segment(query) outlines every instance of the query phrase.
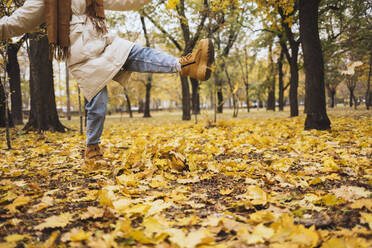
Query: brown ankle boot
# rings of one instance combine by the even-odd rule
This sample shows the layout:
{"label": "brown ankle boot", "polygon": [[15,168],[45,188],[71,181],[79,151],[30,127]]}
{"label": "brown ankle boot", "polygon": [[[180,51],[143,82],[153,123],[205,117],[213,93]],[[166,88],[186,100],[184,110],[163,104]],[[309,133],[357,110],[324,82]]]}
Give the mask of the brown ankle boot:
{"label": "brown ankle boot", "polygon": [[211,75],[212,69],[211,71],[211,66],[214,61],[214,47],[213,42],[209,39],[202,39],[199,43],[194,52],[180,58],[179,62],[180,62],[182,70],[181,71],[181,76],[187,76],[201,81],[205,81],[209,79]]}
{"label": "brown ankle boot", "polygon": [[83,169],[93,170],[106,167],[108,166],[108,162],[103,159],[103,154],[98,144],[93,144],[95,145],[89,145],[86,147],[84,159],[84,164]]}

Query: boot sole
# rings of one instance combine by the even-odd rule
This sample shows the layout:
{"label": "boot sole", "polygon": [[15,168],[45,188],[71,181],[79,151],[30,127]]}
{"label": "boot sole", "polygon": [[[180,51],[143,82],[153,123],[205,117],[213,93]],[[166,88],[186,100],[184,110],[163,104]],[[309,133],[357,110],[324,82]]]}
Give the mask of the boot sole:
{"label": "boot sole", "polygon": [[211,39],[202,39],[200,42],[202,47],[202,51],[200,65],[198,72],[199,79],[202,81],[205,81],[209,79],[211,75],[211,70],[210,66],[213,64],[214,60],[214,45]]}

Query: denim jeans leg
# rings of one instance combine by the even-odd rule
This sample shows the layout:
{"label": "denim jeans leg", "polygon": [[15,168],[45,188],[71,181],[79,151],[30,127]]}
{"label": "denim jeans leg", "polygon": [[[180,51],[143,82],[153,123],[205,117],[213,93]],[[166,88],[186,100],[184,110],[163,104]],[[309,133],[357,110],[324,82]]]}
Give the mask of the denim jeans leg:
{"label": "denim jeans leg", "polygon": [[105,87],[86,105],[87,117],[87,131],[86,129],[87,139],[86,144],[88,145],[99,144],[101,135],[102,135],[104,124],[106,112],[108,99],[107,87]]}
{"label": "denim jeans leg", "polygon": [[143,47],[138,45],[134,45],[127,59],[127,60],[122,69],[126,71],[138,72],[153,73],[175,73],[181,71],[181,66],[178,59],[170,55],[160,52],[148,47]]}

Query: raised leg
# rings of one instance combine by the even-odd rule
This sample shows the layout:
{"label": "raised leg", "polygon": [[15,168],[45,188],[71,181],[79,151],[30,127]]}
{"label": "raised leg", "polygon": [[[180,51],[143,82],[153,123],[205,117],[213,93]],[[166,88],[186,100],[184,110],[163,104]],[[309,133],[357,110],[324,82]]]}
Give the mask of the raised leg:
{"label": "raised leg", "polygon": [[174,57],[158,51],[148,47],[143,47],[138,45],[134,45],[129,55],[127,60],[122,69],[122,70],[135,72],[158,73],[175,73],[181,71],[181,66],[178,59]]}

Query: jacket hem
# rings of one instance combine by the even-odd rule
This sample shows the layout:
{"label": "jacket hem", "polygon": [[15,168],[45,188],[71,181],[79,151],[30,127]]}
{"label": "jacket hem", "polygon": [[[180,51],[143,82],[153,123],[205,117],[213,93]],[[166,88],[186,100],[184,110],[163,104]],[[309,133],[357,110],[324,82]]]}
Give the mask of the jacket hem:
{"label": "jacket hem", "polygon": [[[104,81],[100,84],[98,86],[95,91],[91,94],[89,94],[85,96],[89,102],[106,86],[109,82],[113,81],[114,77],[118,74],[127,60],[129,53],[126,57],[126,59],[124,59],[122,63],[118,64],[121,65],[117,67],[110,75],[107,80]],[[135,44],[133,43],[132,42],[130,49],[127,50],[130,52]]]}

